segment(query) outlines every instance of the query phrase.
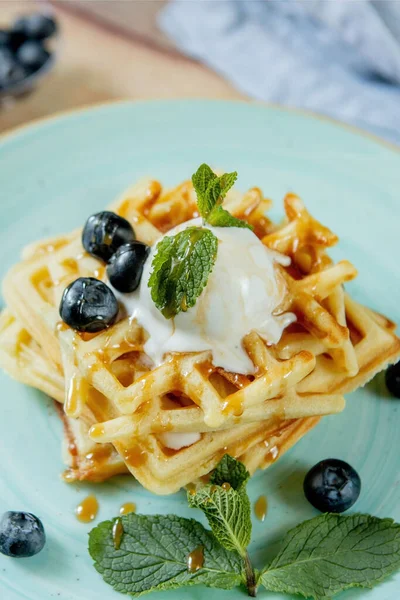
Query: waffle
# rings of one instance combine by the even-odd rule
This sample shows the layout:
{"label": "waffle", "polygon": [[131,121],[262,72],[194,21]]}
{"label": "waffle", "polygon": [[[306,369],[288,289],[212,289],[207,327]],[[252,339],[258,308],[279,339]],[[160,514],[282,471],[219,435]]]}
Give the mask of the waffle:
{"label": "waffle", "polygon": [[54,399],[57,412],[63,423],[64,436],[62,446],[62,453],[65,464],[68,468],[63,475],[66,481],[70,482],[80,480],[85,480],[93,482],[101,482],[116,474],[128,473],[126,466],[115,449],[111,444],[97,444],[89,437],[88,432],[94,421],[91,411],[87,409],[80,419],[72,419],[67,417],[63,409],[65,390],[64,375],[47,358],[38,344],[6,308],[0,316],[0,365],[13,378],[29,386],[37,389]]}
{"label": "waffle", "polygon": [[[345,407],[342,395],[365,383],[378,371],[399,357],[400,342],[394,334],[394,325],[384,317],[354,302],[343,290],[343,284],[356,276],[356,269],[346,260],[334,265],[326,251],[338,238],[312,217],[297,196],[288,193],[284,201],[286,220],[280,225],[273,224],[266,215],[271,203],[257,187],[243,194],[230,190],[225,206],[232,214],[249,222],[265,245],[292,258],[290,267],[278,266],[288,292],[279,313],[290,310],[296,315],[297,321],[287,328],[278,344],[269,346],[253,331],[242,342],[254,366],[255,375],[247,377],[213,366],[211,352],[172,354],[156,369],[144,351],[147,333],[126,315],[110,329],[95,335],[77,334],[59,321],[58,306],[64,288],[77,277],[88,276],[105,279],[104,265],[83,251],[79,231],[29,246],[23,253],[23,260],[10,271],[4,282],[4,295],[12,316],[8,313],[2,318],[9,321],[8,333],[0,337],[0,346],[3,350],[20,336],[28,336],[34,358],[21,362],[0,351],[1,364],[15,377],[46,392],[60,401],[64,395],[65,427],[68,437],[81,440],[81,448],[96,441],[103,463],[97,474],[99,481],[107,473],[129,471],[146,487],[156,493],[170,493],[208,474],[226,451],[242,459],[251,471],[266,467],[316,425],[322,415],[338,413]],[[145,180],[130,189],[110,207],[131,222],[139,239],[150,245],[171,228],[198,215],[195,194],[189,181],[165,193],[157,181]],[[198,442],[175,451],[165,446],[164,439],[167,432],[192,432],[198,435]],[[84,458],[72,465],[70,479],[97,479]],[[54,376],[58,383],[49,385]]]}
{"label": "waffle", "polygon": [[[63,475],[66,482],[80,481],[101,482],[116,474],[125,474],[129,472],[124,462],[110,443],[94,443],[88,433],[93,418],[87,405],[86,414],[77,419],[68,418],[62,407],[64,396],[64,379],[56,368],[46,357],[39,346],[6,308],[0,318],[0,364],[9,375],[25,384],[38,389],[56,400],[57,411],[64,424],[63,457],[68,468]],[[251,429],[239,427],[238,433],[247,435],[238,445],[234,439],[230,446],[221,446],[221,441],[210,435],[203,441],[203,445],[213,444],[209,447],[209,462],[199,465],[194,452],[185,452],[185,460],[190,460],[194,480],[199,479],[210,470],[225,452],[238,453],[246,446],[246,452],[238,455],[252,473],[260,466],[264,468],[273,462],[319,421],[319,417],[287,420],[282,428],[270,422],[271,431],[266,431],[264,427]],[[167,450],[158,442],[156,436],[150,434],[147,438],[147,444],[152,447],[153,453],[149,465],[141,450],[137,446],[135,452],[130,445],[128,459],[135,462],[136,468],[142,471],[141,482],[152,490],[156,488],[162,493],[164,488],[156,474],[160,461],[166,461],[168,467],[162,478],[169,489],[171,476],[176,480],[176,489],[188,483],[182,473],[180,461],[171,459],[179,454]],[[215,454],[214,449],[219,448],[219,453]],[[225,437],[223,441],[228,443],[229,439]],[[121,446],[120,451],[125,452]]]}
{"label": "waffle", "polygon": [[290,256],[292,260],[286,276],[289,292],[286,306],[296,314],[297,320],[294,326],[287,328],[278,344],[274,348],[274,355],[281,359],[288,359],[300,349],[310,351],[316,358],[316,366],[312,373],[297,386],[300,393],[348,393],[363,385],[388,364],[395,361],[399,354],[399,339],[394,335],[395,323],[356,302],[345,292],[341,284],[356,277],[356,269],[347,261],[342,261],[334,266],[325,249],[337,243],[337,237],[311,217],[300,199],[293,194],[288,194],[284,202],[288,222],[280,229],[264,236],[262,240],[268,247]]}

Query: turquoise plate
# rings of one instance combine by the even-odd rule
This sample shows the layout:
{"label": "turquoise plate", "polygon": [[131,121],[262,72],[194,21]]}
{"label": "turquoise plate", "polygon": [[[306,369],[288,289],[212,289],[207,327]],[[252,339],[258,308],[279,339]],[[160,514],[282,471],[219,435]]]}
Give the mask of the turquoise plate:
{"label": "turquoise plate", "polygon": [[[0,276],[18,259],[20,250],[28,242],[79,227],[90,213],[103,209],[120,191],[146,173],[169,185],[188,177],[201,162],[239,172],[238,188],[259,185],[274,200],[276,216],[282,215],[282,197],[291,189],[303,197],[312,213],[340,235],[340,244],[332,253],[335,259],[348,258],[359,268],[359,277],[348,287],[354,297],[395,320],[400,320],[399,237],[399,189],[400,153],[386,144],[332,122],[304,114],[249,103],[206,101],[174,101],[168,102],[118,103],[81,111],[36,123],[4,137],[0,143],[1,195],[0,213],[1,253]],[[131,478],[119,477],[104,485],[66,485],[59,476],[63,468],[60,453],[61,426],[51,401],[36,391],[13,381],[1,372],[0,449],[1,453],[0,510],[29,510],[42,518],[49,539],[44,550],[34,558],[14,560],[0,555],[0,596],[6,600],[91,600],[124,598],[105,584],[92,566],[87,550],[87,534],[92,526],[80,524],[74,517],[74,508],[89,492],[97,494],[101,507],[96,522],[115,516],[122,502],[135,501],[141,513],[176,513],[202,519],[200,514],[188,509],[183,492],[170,497],[158,497],[147,492]],[[362,476],[363,489],[356,510],[400,519],[399,424],[400,401],[390,398],[385,388],[382,374],[365,388],[349,396],[347,409],[340,415],[325,418],[321,424],[267,471],[258,473],[248,486],[252,500],[266,493],[269,507],[266,521],[255,523],[250,551],[258,567],[263,564],[288,528],[317,514],[303,497],[302,484],[305,472],[320,459],[333,456],[350,462]],[[238,600],[246,597],[241,590],[225,592],[198,587],[152,595],[152,599]],[[400,596],[400,577],[393,577],[372,591],[348,591],[340,599],[391,600]],[[280,600],[288,597],[260,591],[259,597]]]}

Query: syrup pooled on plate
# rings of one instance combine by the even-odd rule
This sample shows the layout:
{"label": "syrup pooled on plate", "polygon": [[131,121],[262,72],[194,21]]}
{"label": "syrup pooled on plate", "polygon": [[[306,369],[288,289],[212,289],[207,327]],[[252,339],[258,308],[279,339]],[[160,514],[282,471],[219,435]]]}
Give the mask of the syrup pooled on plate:
{"label": "syrup pooled on plate", "polygon": [[263,521],[264,521],[265,518],[267,513],[267,501],[266,497],[263,495],[258,498],[254,504],[254,512],[258,520]]}
{"label": "syrup pooled on plate", "polygon": [[98,502],[95,496],[91,495],[83,500],[75,509],[75,514],[78,520],[83,523],[88,523],[94,520],[97,515],[98,510],[99,506]]}
{"label": "syrup pooled on plate", "polygon": [[131,502],[126,502],[128,503],[124,503],[120,508],[119,513],[121,515],[125,515],[127,514],[136,512],[136,504]]}

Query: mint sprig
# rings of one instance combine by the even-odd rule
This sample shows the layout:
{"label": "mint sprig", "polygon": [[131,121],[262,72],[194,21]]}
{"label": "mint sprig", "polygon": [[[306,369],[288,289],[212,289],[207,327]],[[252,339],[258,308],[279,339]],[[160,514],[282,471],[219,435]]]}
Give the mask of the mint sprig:
{"label": "mint sprig", "polygon": [[232,551],[234,550],[244,557],[251,537],[250,503],[247,495],[242,494],[231,487],[224,489],[223,487],[209,484],[203,487],[194,495],[188,494],[188,503],[191,508],[198,508],[203,511],[216,538],[225,548]]}
{"label": "mint sprig", "polygon": [[344,516],[333,514],[323,514],[297,526],[286,535],[282,543],[282,550],[272,562],[262,573],[259,581],[269,591],[298,594],[317,600],[329,598],[340,592],[353,587],[371,588],[400,567],[400,526],[389,519],[380,519],[369,515],[359,514]]}
{"label": "mint sprig", "polygon": [[222,202],[229,191],[236,181],[237,177],[237,172],[228,173],[218,176],[214,173],[208,165],[204,163],[198,169],[192,176],[192,181],[197,197],[197,201],[199,212],[205,222],[216,227],[241,227],[252,229],[250,225],[244,221],[233,216],[221,206]]}
{"label": "mint sprig", "polygon": [[[203,511],[216,538],[227,550],[235,550],[244,558],[247,547],[250,542],[252,526],[251,521],[251,511],[250,502],[246,490],[246,483],[250,475],[243,465],[228,455],[225,455],[211,478],[211,483],[203,486],[194,494],[189,491],[187,495],[189,506],[193,508],[199,508]],[[239,470],[235,464],[243,466],[244,472]],[[229,472],[229,465],[232,465],[232,476]]]}
{"label": "mint sprig", "polygon": [[244,465],[229,455],[225,455],[210,478],[211,483],[203,486],[194,494],[189,491],[187,496],[190,507],[201,509],[205,515],[216,539],[228,550],[235,551],[243,559],[243,568],[249,593],[252,597],[256,595],[256,576],[247,552],[247,547],[250,543],[252,530],[250,502],[246,490],[246,484],[250,476]]}
{"label": "mint sprig", "polygon": [[172,237],[166,236],[157,246],[157,250],[152,263],[152,271],[148,284],[151,289],[151,296],[157,307],[168,320],[180,312],[184,311],[193,306],[206,284],[215,262],[217,253],[218,240],[210,230],[198,227],[190,227]]}
{"label": "mint sprig", "polygon": [[[352,587],[371,588],[400,568],[400,526],[391,520],[360,514],[348,515],[324,514],[302,523],[287,533],[283,540],[281,552],[260,572],[254,572],[247,551],[251,530],[249,509],[250,505],[246,490],[249,475],[243,464],[226,454],[210,478],[210,483],[188,494],[189,505],[203,509],[213,531],[208,531],[197,521],[170,515],[143,516],[132,513],[121,518],[124,531],[119,548],[115,549],[112,530],[115,520],[102,522],[89,533],[89,551],[96,569],[115,590],[136,597],[149,592],[179,588],[183,586],[199,584],[224,589],[246,584],[249,595],[255,596],[258,584],[270,591],[297,594],[316,600],[327,600],[336,594]],[[201,546],[203,550],[203,564],[195,571],[188,568],[190,554]]]}

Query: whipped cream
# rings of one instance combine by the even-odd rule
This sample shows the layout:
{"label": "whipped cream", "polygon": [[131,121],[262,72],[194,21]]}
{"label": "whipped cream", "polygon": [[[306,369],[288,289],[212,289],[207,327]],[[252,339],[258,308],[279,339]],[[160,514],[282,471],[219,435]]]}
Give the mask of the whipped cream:
{"label": "whipped cream", "polygon": [[137,321],[150,334],[143,350],[159,366],[168,352],[193,352],[211,350],[214,365],[239,374],[254,374],[254,366],[242,345],[243,338],[252,331],[256,331],[267,343],[274,344],[278,342],[285,327],[294,321],[296,316],[291,313],[275,314],[284,297],[286,290],[283,278],[278,272],[275,264],[289,265],[290,258],[266,248],[253,232],[247,228],[227,227],[213,227],[203,224],[199,218],[184,223],[165,234],[172,236],[190,226],[200,226],[209,228],[219,240],[217,258],[206,285],[194,306],[170,319],[166,319],[156,307],[152,299],[148,282],[152,269],[151,265],[159,240],[154,245],[145,264],[139,289],[130,294],[115,293],[129,316]]}

